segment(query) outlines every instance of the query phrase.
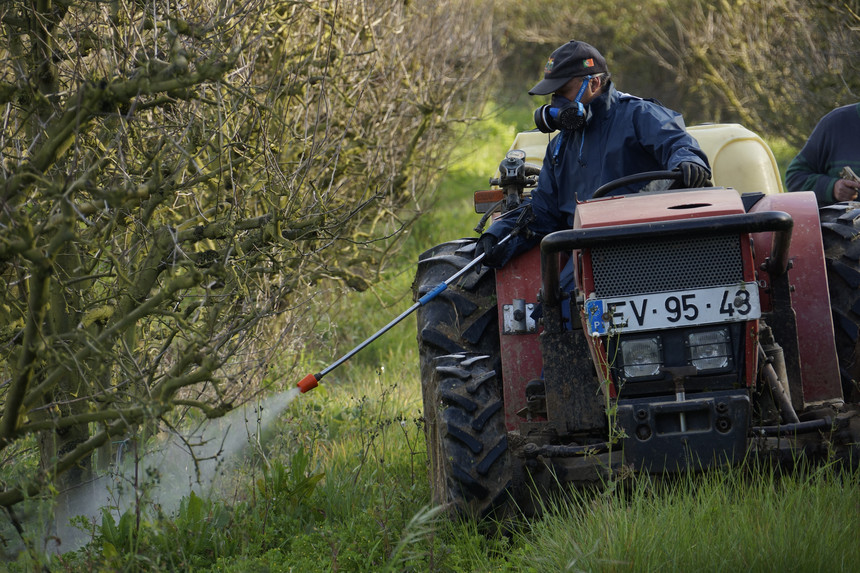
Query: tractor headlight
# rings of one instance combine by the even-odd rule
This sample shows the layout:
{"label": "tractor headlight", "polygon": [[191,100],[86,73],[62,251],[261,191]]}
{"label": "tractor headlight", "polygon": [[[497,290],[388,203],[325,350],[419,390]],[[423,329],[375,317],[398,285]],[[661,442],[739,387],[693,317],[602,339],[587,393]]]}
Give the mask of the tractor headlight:
{"label": "tractor headlight", "polygon": [[717,330],[698,331],[688,334],[687,340],[690,356],[690,363],[701,371],[724,369],[730,366],[732,361],[731,340],[728,329],[724,328]]}
{"label": "tractor headlight", "polygon": [[658,335],[645,338],[626,339],[621,341],[621,356],[623,364],[623,371],[625,379],[630,379],[655,376],[659,375],[662,364],[662,342]]}

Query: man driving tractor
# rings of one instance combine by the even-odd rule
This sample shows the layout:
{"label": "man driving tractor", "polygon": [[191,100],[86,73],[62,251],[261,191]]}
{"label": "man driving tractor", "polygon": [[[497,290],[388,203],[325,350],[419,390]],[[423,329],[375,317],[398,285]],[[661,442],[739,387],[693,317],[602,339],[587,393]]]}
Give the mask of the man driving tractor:
{"label": "man driving tractor", "polygon": [[[516,212],[499,219],[480,237],[476,255],[485,254],[483,264],[497,269],[516,255],[531,248],[544,236],[555,231],[571,228],[577,202],[587,200],[603,184],[630,174],[661,170],[681,171],[683,187],[692,188],[706,185],[711,175],[707,158],[694,138],[686,132],[682,116],[658,103],[618,91],[611,80],[605,59],[593,46],[581,41],[573,40],[556,49],[548,59],[544,69],[544,78],[529,91],[530,95],[552,95],[551,103],[535,111],[535,122],[539,130],[546,133],[559,132],[548,144],[538,184],[528,201],[535,217],[529,227],[531,238],[521,235],[501,246],[497,242],[511,231],[517,220]],[[635,193],[646,184],[640,183],[616,190],[612,194]],[[571,282],[572,271],[568,268],[562,271],[562,287]]]}

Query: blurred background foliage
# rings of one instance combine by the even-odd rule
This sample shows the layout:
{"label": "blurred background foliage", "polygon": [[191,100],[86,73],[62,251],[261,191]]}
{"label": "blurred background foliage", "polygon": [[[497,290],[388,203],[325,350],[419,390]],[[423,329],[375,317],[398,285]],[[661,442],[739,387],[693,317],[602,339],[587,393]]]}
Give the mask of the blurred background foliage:
{"label": "blurred background foliage", "polygon": [[543,63],[554,48],[571,39],[585,40],[601,51],[620,90],[644,97],[652,97],[683,113],[688,124],[712,122],[738,122],[764,136],[782,138],[796,146],[801,145],[819,119],[832,108],[860,101],[860,3],[856,0],[829,1],[815,0],[643,0],[639,2],[612,0],[596,3],[572,3],[561,0],[539,0],[526,3],[497,2],[494,35],[499,58],[502,91],[525,91],[539,78]]}

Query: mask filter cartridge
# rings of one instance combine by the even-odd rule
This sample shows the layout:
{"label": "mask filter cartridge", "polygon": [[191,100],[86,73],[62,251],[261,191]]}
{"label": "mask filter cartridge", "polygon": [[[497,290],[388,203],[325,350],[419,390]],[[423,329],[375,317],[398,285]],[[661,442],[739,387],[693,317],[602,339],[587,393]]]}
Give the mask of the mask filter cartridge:
{"label": "mask filter cartridge", "polygon": [[570,130],[574,131],[581,130],[585,124],[585,110],[581,100],[591,76],[586,76],[575,99],[571,101],[561,96],[553,95],[551,103],[540,107],[534,112],[534,121],[538,130],[544,133],[551,133],[558,130]]}

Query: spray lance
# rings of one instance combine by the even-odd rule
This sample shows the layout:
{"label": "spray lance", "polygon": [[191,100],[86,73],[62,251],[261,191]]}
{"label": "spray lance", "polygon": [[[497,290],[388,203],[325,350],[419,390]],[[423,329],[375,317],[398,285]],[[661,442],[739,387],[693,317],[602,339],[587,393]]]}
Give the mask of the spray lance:
{"label": "spray lance", "polygon": [[[448,286],[474,268],[478,266],[485,257],[485,252],[471,261],[457,272],[423,296],[408,309],[395,318],[382,328],[348,352],[336,361],[318,373],[305,376],[297,385],[302,394],[316,387],[323,377],[341,365],[400,322],[420,307],[426,304],[446,290]],[[520,207],[521,212],[512,231],[497,242],[498,247],[502,245],[525,230],[533,218],[530,204],[526,203]]]}

